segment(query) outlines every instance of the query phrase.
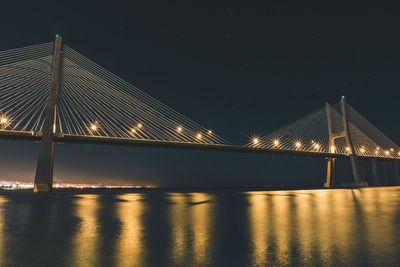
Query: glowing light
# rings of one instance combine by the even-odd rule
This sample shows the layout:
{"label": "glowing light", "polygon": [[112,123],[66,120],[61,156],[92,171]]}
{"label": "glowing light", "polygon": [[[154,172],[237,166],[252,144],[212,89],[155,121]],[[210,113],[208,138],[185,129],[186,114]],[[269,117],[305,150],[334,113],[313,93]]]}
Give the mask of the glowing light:
{"label": "glowing light", "polygon": [[136,129],[132,129],[131,131],[132,133],[136,133]]}
{"label": "glowing light", "polygon": [[202,134],[200,133],[198,133],[197,136],[198,139],[201,139],[202,138]]}
{"label": "glowing light", "polygon": [[385,155],[389,155],[389,151],[385,151]]}
{"label": "glowing light", "polygon": [[259,142],[259,138],[255,137],[255,139],[254,137],[252,141],[254,145],[257,145]]}
{"label": "glowing light", "polygon": [[182,127],[177,127],[177,132],[180,132],[178,133],[182,132]]}
{"label": "glowing light", "polygon": [[400,156],[400,152],[398,152],[399,157]]}
{"label": "glowing light", "polygon": [[361,148],[360,151],[361,153],[365,153],[365,149],[363,148]]}
{"label": "glowing light", "polygon": [[2,124],[6,124],[8,122],[7,118],[4,117],[0,119],[0,123]]}
{"label": "glowing light", "polygon": [[301,147],[301,143],[300,142],[296,142],[295,145],[296,148],[300,148]]}
{"label": "glowing light", "polygon": [[376,147],[376,150],[380,150],[380,147]]}
{"label": "glowing light", "polygon": [[142,128],[143,125],[140,123],[138,123],[137,127],[140,128]]}
{"label": "glowing light", "polygon": [[96,125],[92,124],[90,128],[91,130],[96,131],[98,128]]}
{"label": "glowing light", "polygon": [[208,134],[212,134],[212,130],[208,130]]}
{"label": "glowing light", "polygon": [[320,144],[316,143],[315,143],[314,147],[316,150],[320,148]]}
{"label": "glowing light", "polygon": [[375,150],[375,154],[378,154],[378,152],[379,151]]}
{"label": "glowing light", "polygon": [[390,151],[393,152],[395,150],[392,148],[390,148]]}
{"label": "glowing light", "polygon": [[274,146],[278,146],[279,144],[279,140],[275,139],[273,142]]}
{"label": "glowing light", "polygon": [[350,151],[350,147],[346,147],[346,151]]}
{"label": "glowing light", "polygon": [[335,153],[336,148],[334,147],[336,146],[331,146],[330,149],[331,153]]}

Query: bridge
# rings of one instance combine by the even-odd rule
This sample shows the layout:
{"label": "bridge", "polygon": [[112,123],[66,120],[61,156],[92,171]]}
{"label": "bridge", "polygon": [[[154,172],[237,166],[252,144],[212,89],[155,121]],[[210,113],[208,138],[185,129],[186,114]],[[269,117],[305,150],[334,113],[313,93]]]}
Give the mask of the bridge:
{"label": "bridge", "polygon": [[359,160],[370,160],[372,165],[373,184],[380,185],[377,163],[382,162],[387,177],[387,162],[393,163],[396,184],[400,184],[400,148],[360,114],[342,97],[340,102],[332,105],[328,103],[323,107],[269,134],[262,136],[254,136],[244,145],[233,145],[213,131],[202,126],[179,113],[108,71],[74,50],[62,42],[62,37],[57,35],[54,42],[19,48],[0,52],[0,138],[41,142],[34,184],[34,192],[47,192],[52,191],[54,150],[56,144],[75,143],[117,145],[234,152],[245,153],[275,154],[323,158],[327,160],[327,171],[325,187],[333,187],[335,164],[336,159],[349,159],[352,167],[355,186],[365,185],[365,175],[360,175]]}

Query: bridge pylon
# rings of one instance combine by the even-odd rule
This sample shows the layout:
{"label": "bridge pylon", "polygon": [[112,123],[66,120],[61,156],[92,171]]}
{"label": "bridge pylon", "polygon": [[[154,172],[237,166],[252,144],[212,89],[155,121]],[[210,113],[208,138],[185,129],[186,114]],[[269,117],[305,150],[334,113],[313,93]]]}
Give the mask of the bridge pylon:
{"label": "bridge pylon", "polygon": [[56,131],[56,115],[58,96],[59,86],[61,77],[62,51],[62,37],[57,35],[54,42],[52,62],[51,67],[51,73],[49,90],[49,94],[47,102],[46,115],[42,130],[42,134],[39,155],[34,184],[34,192],[49,192],[52,190],[53,180],[54,151],[55,147],[54,135]]}
{"label": "bridge pylon", "polygon": [[349,156],[351,164],[356,187],[360,187],[360,183],[359,168],[357,158],[353,144],[350,132],[347,114],[346,101],[345,97],[342,97],[341,102],[342,115],[344,132],[345,137],[347,146],[349,151]]}
{"label": "bridge pylon", "polygon": [[[332,122],[332,113],[330,104],[326,102],[326,112],[328,128],[329,136],[329,152],[334,154],[336,149],[335,144],[335,139],[340,138],[345,138],[346,142],[347,149],[346,149],[349,155],[356,187],[360,186],[360,181],[359,168],[357,158],[353,144],[350,131],[347,114],[346,105],[346,101],[344,97],[342,97],[341,103],[343,130],[338,131],[337,128],[335,132]],[[324,184],[324,187],[328,188],[333,186],[334,182],[335,158],[331,157],[327,159],[327,173],[326,180]]]}
{"label": "bridge pylon", "polygon": [[394,167],[395,181],[395,185],[400,185],[400,162],[399,160],[395,160],[393,163]]}
{"label": "bridge pylon", "polygon": [[[332,126],[331,107],[329,103],[326,103],[326,111],[328,127],[329,137],[329,150],[330,152],[334,152],[335,147],[334,143],[335,137],[339,137],[341,135],[335,135],[333,132]],[[328,158],[327,167],[327,172],[326,181],[324,184],[324,188],[329,188],[333,186],[334,182],[335,162],[335,158]]]}

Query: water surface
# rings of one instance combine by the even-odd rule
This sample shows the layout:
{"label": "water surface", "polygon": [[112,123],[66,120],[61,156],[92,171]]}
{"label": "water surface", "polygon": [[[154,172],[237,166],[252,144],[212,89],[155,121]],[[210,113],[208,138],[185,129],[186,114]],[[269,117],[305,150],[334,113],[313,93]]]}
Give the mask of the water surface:
{"label": "water surface", "polygon": [[325,190],[273,191],[236,192],[232,191],[200,192],[166,192],[86,194],[56,193],[49,195],[37,195],[22,193],[0,195],[0,266],[278,266],[297,265],[310,266],[397,266],[400,261],[400,187],[384,187],[358,190],[345,189]]}

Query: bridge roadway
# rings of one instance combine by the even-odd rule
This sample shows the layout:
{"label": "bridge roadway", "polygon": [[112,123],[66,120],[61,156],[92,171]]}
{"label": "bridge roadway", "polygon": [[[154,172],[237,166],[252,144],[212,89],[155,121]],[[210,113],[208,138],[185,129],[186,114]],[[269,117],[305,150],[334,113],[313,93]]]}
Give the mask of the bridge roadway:
{"label": "bridge roadway", "polygon": [[[109,145],[126,146],[147,147],[160,148],[181,149],[192,150],[213,151],[230,152],[245,153],[268,154],[286,155],[312,157],[323,158],[331,158],[344,159],[349,158],[349,155],[344,154],[321,152],[315,151],[289,150],[249,147],[234,145],[195,143],[189,143],[170,141],[161,141],[110,137],[61,134],[54,137],[55,142],[60,143],[73,143],[88,144]],[[32,141],[41,141],[41,135],[33,132],[21,131],[0,130],[0,139],[8,139]],[[397,158],[387,157],[376,157],[357,155],[358,159],[375,159],[385,161],[397,160]]]}

